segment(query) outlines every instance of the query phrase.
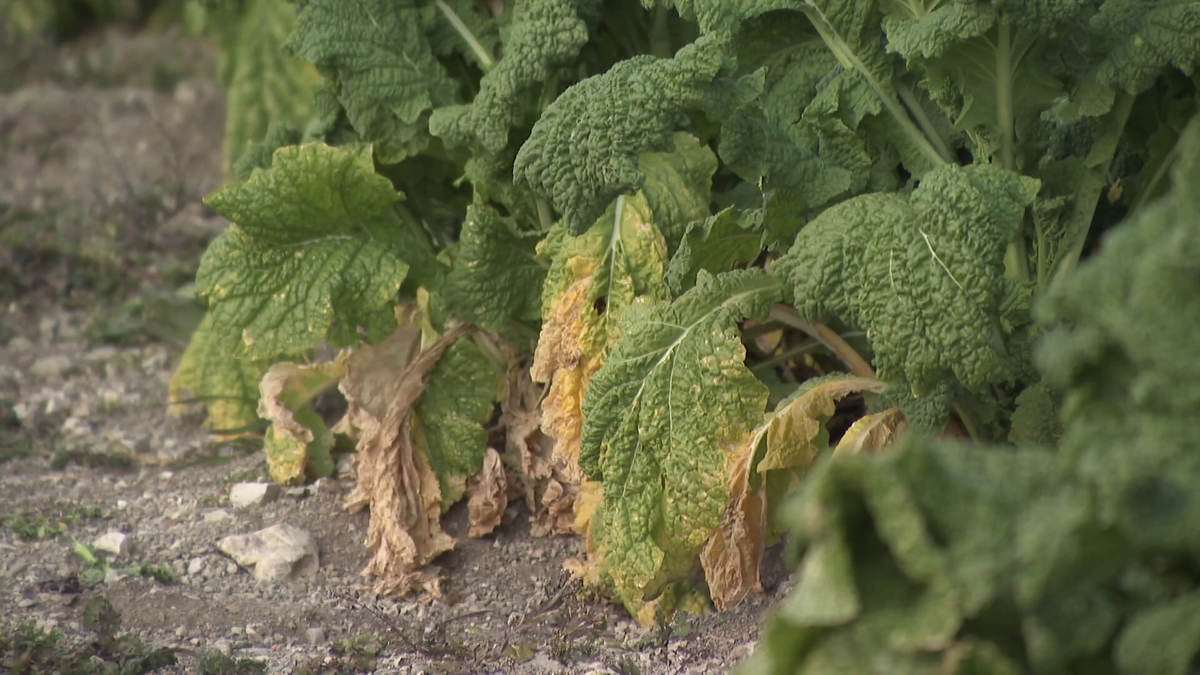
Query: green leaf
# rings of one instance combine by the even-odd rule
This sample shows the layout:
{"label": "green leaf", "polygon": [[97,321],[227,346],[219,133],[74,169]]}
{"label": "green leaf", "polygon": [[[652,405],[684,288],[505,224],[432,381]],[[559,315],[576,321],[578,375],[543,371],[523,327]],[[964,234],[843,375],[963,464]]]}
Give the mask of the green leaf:
{"label": "green leaf", "polygon": [[1019,229],[1023,214],[1037,193],[1038,181],[988,165],[966,167],[948,166],[929,172],[911,196],[877,193],[859,196],[826,210],[803,229],[789,251],[773,268],[794,290],[797,308],[811,322],[824,322],[833,314],[852,327],[865,330],[874,351],[879,375],[884,381],[906,381],[919,398],[955,377],[970,390],[1013,376],[1001,322],[1002,309],[1011,289],[1004,277],[1003,260],[1008,241]]}
{"label": "green leaf", "polygon": [[275,151],[282,147],[299,144],[301,140],[301,133],[285,125],[272,122],[268,127],[264,137],[260,140],[250,144],[248,148],[234,164],[233,169],[236,176],[242,181],[248,180],[255,169],[270,169]]}
{"label": "green leaf", "polygon": [[666,272],[666,281],[674,296],[678,296],[693,286],[698,272],[703,269],[711,274],[717,274],[734,269],[737,265],[753,262],[763,249],[763,235],[754,228],[752,223],[744,222],[738,215],[735,208],[731,207],[713,216],[689,226]]}
{"label": "green leaf", "polygon": [[712,178],[718,167],[718,160],[711,150],[692,135],[684,132],[675,132],[673,151],[642,153],[637,164],[646,177],[641,191],[648,203],[656,225],[666,239],[669,250],[674,251],[688,226],[693,222],[707,218],[710,212]]}
{"label": "green leaf", "polygon": [[852,129],[857,129],[859,123],[865,116],[882,116],[882,131],[899,150],[910,173],[919,177],[926,171],[948,163],[953,159],[940,136],[922,131],[905,110],[894,85],[895,67],[884,51],[879,29],[882,18],[874,3],[865,3],[854,0],[806,0],[801,7],[844,71],[833,76],[806,111],[811,120],[821,116],[841,118]]}
{"label": "green leaf", "polygon": [[641,153],[652,151],[667,152],[674,148],[674,132],[679,116],[691,108],[699,108],[705,100],[705,86],[711,83],[725,63],[719,40],[705,35],[667,60],[643,55],[621,61],[602,75],[590,77],[569,88],[545,110],[517,155],[513,171],[514,181],[527,184],[537,193],[551,200],[562,214],[567,233],[579,234],[591,226],[615,197],[639,190],[647,177],[638,164]]}
{"label": "green leaf", "polygon": [[327,340],[345,346],[356,342],[360,326],[380,340],[396,325],[391,305],[410,267],[401,258],[413,247],[391,205],[401,199],[386,178],[373,173],[369,149],[353,154],[319,144],[283,147],[276,152],[271,169],[256,172],[247,182],[226,187],[208,198],[206,203],[236,224],[214,242],[203,257],[197,276],[198,295],[211,307],[214,329],[235,343],[242,342],[246,356],[265,358],[301,352]]}
{"label": "green leaf", "polygon": [[[762,188],[787,188],[802,198],[811,208],[819,207],[841,196],[860,192],[867,184],[871,161],[863,140],[855,134],[856,118],[849,125],[833,111],[822,109],[820,115],[806,113],[806,109],[827,86],[836,86],[842,68],[807,18],[796,12],[773,13],[748,22],[744,29],[749,43],[739,45],[739,67],[755,63],[764,77],[763,90],[752,104],[740,107],[721,127],[720,157],[739,177]],[[878,112],[878,101],[867,96],[865,109],[856,116]],[[790,30],[768,45],[762,36],[774,35],[781,25]]]}
{"label": "green leaf", "polygon": [[1089,28],[1099,43],[1103,58],[1095,72],[1096,80],[1103,86],[1122,89],[1132,94],[1139,94],[1149,89],[1165,70],[1172,67],[1190,75],[1200,63],[1200,9],[1192,2],[1163,1],[1148,3],[1139,3],[1126,0],[1106,0],[1091,20]]}
{"label": "green leaf", "polygon": [[484,426],[492,416],[495,404],[500,398],[504,377],[475,343],[461,339],[450,347],[438,361],[429,376],[429,384],[414,409],[413,439],[416,445],[425,452],[441,486],[443,504],[447,507],[460,499],[465,491],[466,479],[480,471],[488,442],[488,433]]}
{"label": "green leaf", "polygon": [[223,153],[227,170],[249,149],[250,144],[263,138],[271,123],[295,126],[303,124],[310,113],[312,88],[320,81],[317,72],[311,65],[286,56],[283,50],[285,41],[296,25],[296,11],[288,0],[245,0],[238,9],[220,8],[210,23],[215,27],[220,47],[219,70],[227,98],[224,149]]}
{"label": "green leaf", "polygon": [[260,381],[270,365],[269,361],[245,359],[237,356],[227,340],[214,328],[213,312],[209,311],[193,335],[170,380],[169,391],[172,406],[184,405],[186,399],[192,397],[202,399],[208,414],[207,425],[217,433],[243,433],[258,421],[257,406]]}
{"label": "green leaf", "polygon": [[507,146],[509,130],[521,122],[525,111],[521,103],[526,94],[535,93],[551,81],[559,70],[572,62],[589,39],[589,28],[584,18],[597,10],[595,0],[523,0],[515,4],[503,48],[503,57],[488,70],[480,82],[478,94],[470,104],[440,109],[431,116],[430,131],[452,147],[477,145],[485,154],[496,155]]}
{"label": "green leaf", "polygon": [[888,50],[903,55],[907,59],[942,57],[956,44],[964,40],[982,35],[993,26],[996,20],[996,11],[990,4],[973,0],[954,0],[928,6],[919,0],[883,0],[881,7],[886,17],[884,21]]}
{"label": "green leaf", "polygon": [[330,90],[344,108],[349,121],[364,141],[379,145],[376,151],[381,163],[395,163],[416,152],[427,143],[426,120],[432,108],[458,103],[458,86],[437,60],[424,31],[435,19],[435,7],[406,1],[372,0],[345,3],[340,0],[312,0],[304,4],[298,15],[296,27],[286,45],[287,51],[313,62],[326,78]]}
{"label": "green leaf", "polygon": [[501,331],[510,320],[537,321],[541,316],[541,293],[547,274],[547,265],[535,257],[539,235],[519,232],[512,220],[501,217],[492,207],[482,204],[473,204],[467,212],[453,269],[448,276],[445,295],[460,317],[488,330]]}
{"label": "green leaf", "polygon": [[778,281],[760,269],[725,273],[717,278],[701,273],[694,288],[670,305],[649,301],[629,308],[622,323],[622,336],[607,361],[592,379],[583,406],[584,423],[581,465],[589,478],[603,482],[603,501],[592,518],[591,535],[602,556],[602,570],[611,577],[622,600],[633,609],[659,592],[669,581],[686,577],[700,551],[719,524],[731,496],[726,485],[727,458],[763,418],[768,391],[743,364],[745,354],[737,324],[747,317],[764,318],[782,293]]}
{"label": "green leaf", "polygon": [[[937,58],[927,58],[924,63],[930,88],[941,93],[941,104],[954,121],[956,128],[969,131],[983,130],[995,141],[995,153],[1007,168],[1016,169],[1018,141],[1028,142],[1036,138],[1037,124],[1041,116],[1062,93],[1061,85],[1048,75],[1041,57],[1043,39],[1034,31],[1011,25],[1008,18],[995,19],[995,26],[972,25],[970,29],[991,28],[984,33],[970,35],[970,39],[941,45]],[[976,148],[975,157],[991,154],[990,148]],[[901,52],[908,58],[913,59],[917,54]]]}
{"label": "green leaf", "polygon": [[1025,389],[1016,399],[1017,408],[1012,415],[1009,441],[1018,444],[1031,444],[1056,445],[1062,433],[1062,426],[1059,416],[1059,402],[1055,392],[1045,385],[1038,383]]}

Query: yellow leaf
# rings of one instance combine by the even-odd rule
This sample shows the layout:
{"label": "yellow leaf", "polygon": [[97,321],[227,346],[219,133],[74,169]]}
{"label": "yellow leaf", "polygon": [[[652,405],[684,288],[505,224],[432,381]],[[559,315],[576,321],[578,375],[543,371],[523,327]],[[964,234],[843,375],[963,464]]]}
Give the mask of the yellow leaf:
{"label": "yellow leaf", "polygon": [[836,403],[847,395],[864,391],[881,392],[888,386],[879,380],[853,376],[838,375],[822,378],[796,396],[781,403],[768,424],[766,453],[755,469],[761,474],[769,470],[804,467],[812,463],[827,441],[824,422],[836,412]]}
{"label": "yellow leaf", "polygon": [[[764,423],[754,430],[747,440],[729,453],[727,486],[730,498],[720,525],[707,542],[701,554],[701,562],[714,604],[722,611],[735,606],[748,596],[762,591],[760,569],[768,533],[767,520],[770,507],[765,482],[752,474],[765,476],[768,471],[803,469],[812,463],[828,443],[824,422],[835,413],[837,401],[850,394],[863,391],[883,392],[887,385],[876,379],[838,374],[811,381],[790,399],[783,401]],[[755,467],[755,461],[765,438],[766,447]]]}
{"label": "yellow leaf", "polygon": [[308,403],[320,393],[338,382],[346,372],[345,356],[343,352],[332,362],[310,365],[301,365],[290,362],[280,362],[271,366],[260,382],[259,416],[272,423],[264,439],[264,449],[272,479],[281,484],[303,483],[308,474],[318,477],[331,475],[334,467],[329,453],[334,444],[333,435],[319,415],[307,407]]}
{"label": "yellow leaf", "polygon": [[841,453],[875,452],[883,449],[892,443],[897,435],[906,425],[906,421],[899,408],[893,407],[878,413],[868,414],[856,421],[844,434],[834,452]]}

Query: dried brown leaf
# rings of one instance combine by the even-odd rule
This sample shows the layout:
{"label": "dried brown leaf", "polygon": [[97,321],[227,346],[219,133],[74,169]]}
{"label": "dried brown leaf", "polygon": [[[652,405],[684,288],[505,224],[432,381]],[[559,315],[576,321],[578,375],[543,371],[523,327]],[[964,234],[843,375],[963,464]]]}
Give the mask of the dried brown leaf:
{"label": "dried brown leaf", "polygon": [[503,463],[499,454],[495,449],[489,447],[486,452],[482,469],[478,474],[470,479],[468,489],[468,508],[470,520],[469,537],[482,537],[492,532],[500,523],[508,503],[507,494],[507,480]]}
{"label": "dried brown leaf", "polygon": [[736,605],[749,595],[762,592],[760,573],[767,532],[767,500],[763,489],[753,490],[750,478],[751,465],[764,431],[756,430],[747,443],[729,455],[730,466],[727,483],[731,497],[719,527],[706,544],[700,557],[713,602],[717,609],[723,611]]}
{"label": "dried brown leaf", "polygon": [[506,428],[506,449],[509,456],[517,459],[520,487],[531,514],[531,534],[536,537],[557,534],[574,534],[574,504],[579,485],[567,476],[567,469],[555,461],[556,441],[542,431],[542,416],[539,410],[542,388],[534,384],[527,369],[515,365],[510,369],[508,395],[502,405],[501,424]]}
{"label": "dried brown leaf", "polygon": [[358,483],[345,502],[346,509],[359,510],[369,505],[371,516],[366,544],[375,552],[364,573],[378,577],[377,592],[400,595],[420,587],[437,596],[437,581],[421,569],[437,556],[454,548],[454,540],[440,528],[442,492],[437,478],[424,454],[416,449],[412,437],[412,411],[426,384],[426,377],[448,347],[471,329],[465,325],[452,328],[427,349],[413,356],[420,343],[420,327],[402,324],[382,345],[365,348],[349,356],[348,374],[341,387],[350,405],[346,424],[359,432],[357,468]]}

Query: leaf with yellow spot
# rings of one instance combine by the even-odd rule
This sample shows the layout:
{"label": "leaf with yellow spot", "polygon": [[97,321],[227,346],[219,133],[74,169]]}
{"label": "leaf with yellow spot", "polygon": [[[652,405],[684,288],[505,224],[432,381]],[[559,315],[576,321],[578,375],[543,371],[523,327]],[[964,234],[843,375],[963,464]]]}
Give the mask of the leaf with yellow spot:
{"label": "leaf with yellow spot", "polygon": [[844,434],[835,449],[835,453],[854,453],[879,451],[889,446],[906,426],[906,420],[900,408],[895,407],[879,412],[866,415],[855,422]]}
{"label": "leaf with yellow spot", "polygon": [[207,426],[218,436],[235,437],[246,433],[260,419],[257,413],[258,385],[269,364],[265,362],[236,357],[228,342],[214,333],[211,311],[205,316],[189,342],[169,383],[170,411],[174,414],[180,414],[189,400],[194,399],[204,404],[208,413]]}
{"label": "leaf with yellow spot", "polygon": [[828,435],[825,424],[834,413],[839,400],[853,393],[870,392],[880,393],[887,388],[887,384],[876,379],[840,374],[835,374],[806,381],[789,397],[780,403],[767,426],[767,451],[755,468],[760,474],[770,470],[809,466],[821,451],[828,448]]}
{"label": "leaf with yellow spot", "polygon": [[637,298],[667,298],[668,293],[664,278],[668,258],[666,243],[653,221],[649,206],[642,193],[618,198],[593,228],[578,237],[566,238],[560,232],[548,240],[553,256],[543,296],[543,324],[530,373],[535,381],[551,383],[543,407],[542,430],[557,441],[553,459],[571,481],[577,483],[584,477],[579,468],[579,449],[583,423],[582,404],[589,381],[602,364],[606,353],[618,337],[620,319]]}
{"label": "leaf with yellow spot", "polygon": [[395,295],[410,270],[405,258],[420,249],[392,206],[401,199],[388,179],[374,172],[370,149],[347,151],[316,143],[281,148],[274,153],[271,168],[255,171],[246,182],[225,187],[208,198],[206,203],[236,224],[211,244],[197,272],[198,297],[209,305],[215,333],[236,344],[247,357],[273,359],[281,355],[300,353],[326,340],[343,347],[360,342],[360,328],[366,330],[370,341],[382,340],[396,326],[393,311]]}
{"label": "leaf with yellow spot", "polygon": [[[786,471],[806,469],[829,444],[825,424],[835,411],[837,402],[849,394],[867,391],[882,392],[887,384],[871,378],[836,374],[807,381],[791,396],[780,403],[772,414],[729,455],[725,486],[730,497],[719,527],[706,544],[700,558],[714,603],[722,611],[736,605],[749,595],[761,592],[760,568],[768,534],[768,522],[772,499],[780,497],[779,491],[771,490],[766,479],[768,470],[783,475]],[[883,425],[892,418],[881,418]]]}
{"label": "leaf with yellow spot", "polygon": [[714,277],[701,270],[695,286],[672,303],[646,300],[630,308],[623,319],[620,337],[607,361],[592,379],[583,407],[584,419],[580,464],[589,479],[603,481],[603,500],[591,518],[590,531],[604,574],[611,579],[619,598],[634,613],[674,583],[688,577],[701,550],[719,526],[731,496],[727,481],[731,460],[763,420],[769,391],[747,368],[738,324],[748,318],[764,319],[783,293],[781,283],[762,269],[730,272]]}
{"label": "leaf with yellow spot", "polygon": [[341,354],[332,362],[309,365],[284,362],[273,364],[261,381],[258,414],[272,423],[264,439],[264,449],[272,479],[281,484],[303,483],[306,478],[318,478],[332,475],[335,467],[330,452],[334,444],[333,434],[319,415],[309,407],[309,403],[321,392],[337,384],[346,372],[345,355]]}

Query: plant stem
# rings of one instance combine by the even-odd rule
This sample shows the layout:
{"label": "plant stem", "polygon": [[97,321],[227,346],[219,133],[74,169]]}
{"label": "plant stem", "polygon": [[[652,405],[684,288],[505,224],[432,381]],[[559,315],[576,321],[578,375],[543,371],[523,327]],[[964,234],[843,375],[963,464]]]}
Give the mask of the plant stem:
{"label": "plant stem", "polygon": [[435,0],[435,4],[458,34],[462,37],[470,49],[476,56],[480,63],[482,70],[486,73],[493,68],[496,62],[453,9],[443,0]]}
{"label": "plant stem", "polygon": [[809,0],[806,3],[805,12],[830,50],[844,67],[856,70],[862,75],[888,112],[900,126],[905,133],[934,165],[950,164],[953,160],[947,155],[942,155],[914,123],[899,102],[853,50],[827,18],[825,10]]}
{"label": "plant stem", "polygon": [[766,360],[755,365],[749,370],[756,372],[764,370],[768,370],[780,364],[785,363],[797,357],[811,352],[824,345],[814,339],[813,341],[807,341],[800,346]]}
{"label": "plant stem", "polygon": [[901,81],[897,81],[894,86],[901,100],[926,136],[934,146],[940,156],[950,158],[953,154],[931,119],[908,83]]}
{"label": "plant stem", "polygon": [[865,359],[837,333],[824,324],[808,324],[793,307],[778,303],[773,306],[770,315],[771,319],[797,329],[811,336],[827,348],[849,367],[852,373],[857,376],[875,378],[875,371]]}
{"label": "plant stem", "polygon": [[544,198],[536,196],[535,201],[541,232],[548,232],[554,224],[553,212],[550,203]]}
{"label": "plant stem", "polygon": [[974,419],[956,399],[951,405],[954,412],[958,417],[962,424],[966,432],[971,440],[979,440],[978,425]]}
{"label": "plant stem", "polygon": [[1103,188],[1106,184],[1110,166],[1137,96],[1119,90],[1111,112],[1101,118],[1099,125],[1100,131],[1084,163],[1089,169],[1089,179],[1084,181],[1084,185],[1076,194],[1075,212],[1071,216],[1074,239],[1068,252],[1058,259],[1050,286],[1059,286],[1073,273],[1079,262]]}

